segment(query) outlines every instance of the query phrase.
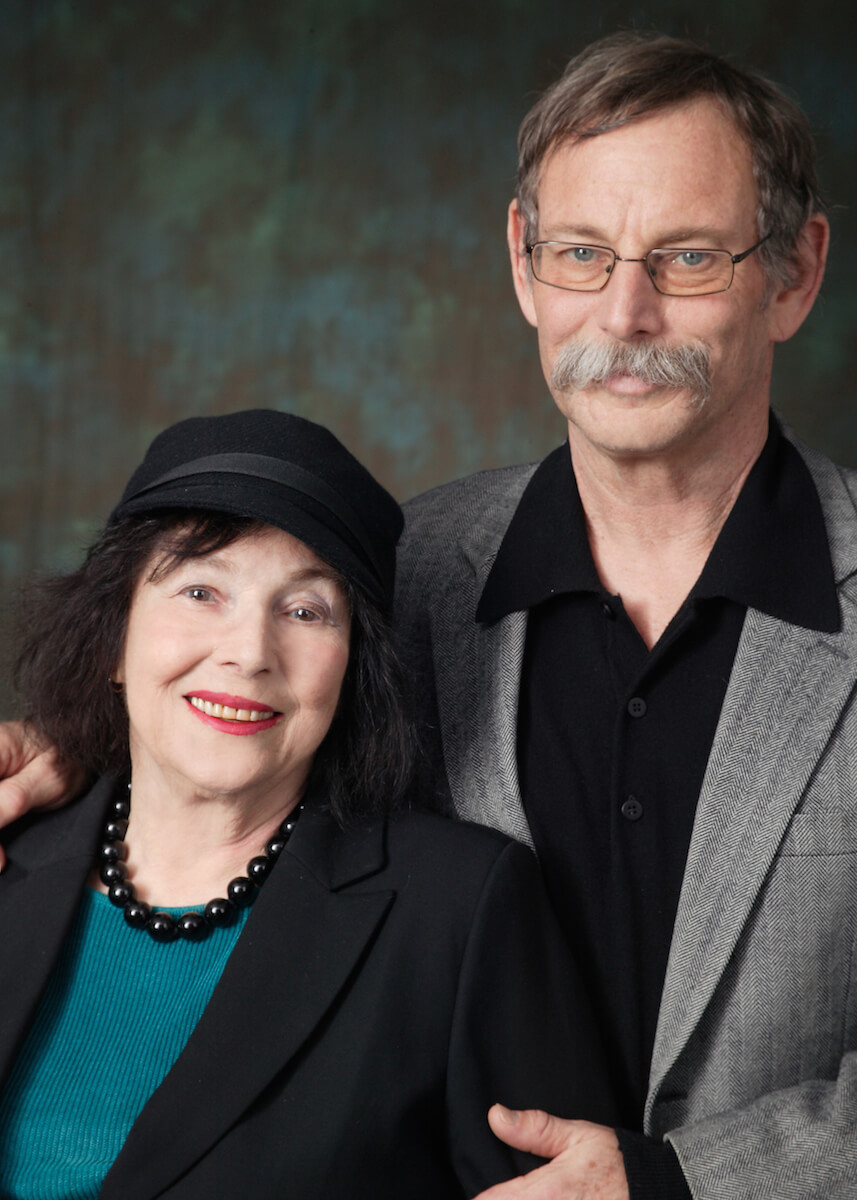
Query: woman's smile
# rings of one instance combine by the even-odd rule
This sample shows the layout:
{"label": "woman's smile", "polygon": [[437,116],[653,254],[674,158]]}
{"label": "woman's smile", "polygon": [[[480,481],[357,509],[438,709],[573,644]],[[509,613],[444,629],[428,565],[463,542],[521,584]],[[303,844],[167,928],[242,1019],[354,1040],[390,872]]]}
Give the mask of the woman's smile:
{"label": "woman's smile", "polygon": [[218,700],[212,700],[207,693],[195,693],[184,697],[191,707],[195,715],[212,727],[228,734],[237,735],[253,734],[273,727],[283,715],[251,701],[218,693]]}

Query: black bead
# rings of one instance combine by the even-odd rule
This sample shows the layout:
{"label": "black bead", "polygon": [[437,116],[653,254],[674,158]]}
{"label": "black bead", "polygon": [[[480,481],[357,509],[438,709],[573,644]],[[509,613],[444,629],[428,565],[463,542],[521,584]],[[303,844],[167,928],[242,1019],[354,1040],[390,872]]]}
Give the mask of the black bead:
{"label": "black bead", "polygon": [[279,856],[287,843],[288,839],[277,833],[270,839],[265,848],[265,852],[270,859],[276,860]]}
{"label": "black bead", "polygon": [[250,860],[247,867],[247,875],[257,886],[261,884],[270,872],[273,863],[265,856],[257,856]]}
{"label": "black bead", "polygon": [[126,881],[122,881],[114,884],[109,888],[108,895],[111,902],[116,906],[122,908],[130,901],[135,899],[134,888]]}
{"label": "black bead", "polygon": [[213,927],[229,924],[235,913],[235,907],[230,900],[223,898],[213,898],[205,907],[204,914],[207,922]]}
{"label": "black bead", "polygon": [[124,911],[124,917],[127,924],[133,928],[139,929],[145,928],[151,915],[151,909],[149,905],[144,902],[134,899],[125,904]]}
{"label": "black bead", "polygon": [[113,818],[126,819],[130,816],[130,802],[126,797],[115,801],[112,806]]}
{"label": "black bead", "polygon": [[124,861],[127,857],[127,850],[123,841],[113,841],[103,843],[101,850],[101,858],[103,862],[115,863],[120,861]]}
{"label": "black bead", "polygon": [[229,883],[227,890],[228,897],[236,907],[243,908],[251,904],[256,890],[254,885],[250,879],[244,876],[238,876]]}
{"label": "black bead", "polygon": [[203,914],[195,911],[187,911],[178,918],[177,925],[178,936],[189,941],[198,941],[204,938],[210,930]]}
{"label": "black bead", "polygon": [[99,872],[99,876],[102,882],[109,888],[124,881],[126,874],[124,864],[117,862],[104,862],[100,868]]}
{"label": "black bead", "polygon": [[107,841],[124,841],[127,830],[127,820],[122,818],[108,820],[104,830],[104,836]]}
{"label": "black bead", "polygon": [[146,927],[151,937],[156,941],[162,943],[172,942],[178,935],[178,930],[176,922],[170,914],[163,912],[155,912],[149,918]]}

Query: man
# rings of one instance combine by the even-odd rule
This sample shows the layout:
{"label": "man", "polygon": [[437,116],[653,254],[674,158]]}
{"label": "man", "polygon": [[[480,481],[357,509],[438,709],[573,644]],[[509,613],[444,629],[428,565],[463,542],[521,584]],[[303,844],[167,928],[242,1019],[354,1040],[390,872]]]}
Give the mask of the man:
{"label": "man", "polygon": [[[806,120],[775,87],[684,42],[622,34],[584,50],[527,117],[521,130],[519,192],[509,211],[509,242],[517,299],[537,334],[549,388],[568,425],[568,440],[539,466],[484,473],[413,501],[400,560],[399,616],[405,647],[412,652],[429,749],[444,798],[460,814],[494,825],[535,846],[560,918],[586,973],[625,1113],[623,1130],[493,1108],[491,1126],[503,1139],[553,1160],[530,1175],[490,1190],[480,1200],[598,1199],[852,1196],[857,1172],[857,999],[850,984],[857,930],[857,810],[853,800],[857,728],[852,701],[857,649],[855,479],[786,439],[768,413],[773,347],[798,331],[820,287],[828,241]],[[30,767],[32,797],[50,797],[57,790],[40,768]]]}
{"label": "man", "polygon": [[788,441],[768,413],[773,349],[799,329],[819,290],[828,242],[806,120],[777,88],[686,43],[622,34],[589,47],[530,112],[521,129],[518,196],[509,209],[508,238],[516,292],[525,317],[537,329],[542,366],[555,401],[568,423],[568,442],[537,467],[483,473],[413,501],[401,555],[399,614],[405,644],[413,644],[432,751],[456,812],[496,826],[535,846],[557,911],[588,978],[624,1107],[626,1132],[491,1111],[495,1133],[555,1160],[530,1177],[495,1188],[484,1197],[678,1197],[854,1196],[857,1185],[857,1003],[850,987],[857,921],[857,724],[852,704],[857,627],[850,582],[857,566],[854,478]]}

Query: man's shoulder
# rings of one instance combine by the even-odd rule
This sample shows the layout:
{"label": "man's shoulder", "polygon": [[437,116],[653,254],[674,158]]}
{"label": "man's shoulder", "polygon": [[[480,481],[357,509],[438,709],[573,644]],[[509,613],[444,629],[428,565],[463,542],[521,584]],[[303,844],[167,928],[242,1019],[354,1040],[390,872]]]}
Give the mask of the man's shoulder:
{"label": "man's shoulder", "polygon": [[803,444],[786,425],[784,430],[797,449],[809,471],[821,504],[835,576],[838,584],[853,577],[857,571],[857,470],[835,464],[825,454]]}
{"label": "man's shoulder", "polygon": [[[830,502],[839,499],[839,508],[846,495],[852,503],[857,503],[857,469],[837,464],[822,452],[806,444],[791,431],[788,427],[784,427],[784,431],[800,454],[809,470],[821,498]],[[850,505],[846,504],[843,513],[850,519],[853,515]]]}
{"label": "man's shoulder", "polygon": [[457,545],[471,536],[489,539],[505,531],[523,493],[538,464],[533,463],[482,471],[430,490],[404,504],[405,524],[402,545],[417,541],[423,543],[437,540],[448,545],[451,538]]}

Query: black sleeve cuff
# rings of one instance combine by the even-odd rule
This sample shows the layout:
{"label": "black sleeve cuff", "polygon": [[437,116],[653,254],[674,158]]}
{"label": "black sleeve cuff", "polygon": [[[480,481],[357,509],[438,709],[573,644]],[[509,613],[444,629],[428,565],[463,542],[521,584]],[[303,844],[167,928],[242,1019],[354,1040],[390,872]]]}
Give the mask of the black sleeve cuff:
{"label": "black sleeve cuff", "polygon": [[623,1156],[630,1200],[692,1200],[692,1195],[678,1161],[675,1151],[669,1143],[659,1142],[640,1133],[616,1128],[619,1145]]}

